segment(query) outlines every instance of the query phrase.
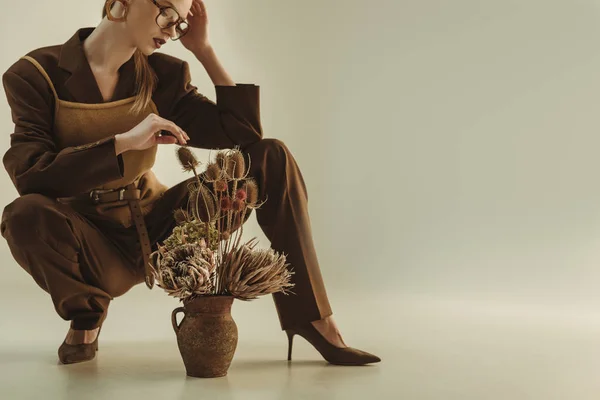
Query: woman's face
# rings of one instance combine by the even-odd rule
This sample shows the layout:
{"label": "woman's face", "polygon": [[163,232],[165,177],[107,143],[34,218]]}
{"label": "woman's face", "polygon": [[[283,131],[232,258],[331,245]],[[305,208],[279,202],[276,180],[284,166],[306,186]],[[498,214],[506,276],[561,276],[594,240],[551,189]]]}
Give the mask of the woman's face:
{"label": "woman's face", "polygon": [[[126,23],[132,35],[133,45],[143,52],[145,55],[149,55],[159,48],[163,44],[172,37],[177,37],[176,25],[166,28],[161,28],[157,23],[157,16],[164,27],[169,22],[180,22],[187,19],[193,0],[129,0],[129,11],[127,17]],[[121,15],[120,11],[116,11],[116,5],[113,9],[116,16]],[[170,7],[170,10],[160,10],[159,7]]]}

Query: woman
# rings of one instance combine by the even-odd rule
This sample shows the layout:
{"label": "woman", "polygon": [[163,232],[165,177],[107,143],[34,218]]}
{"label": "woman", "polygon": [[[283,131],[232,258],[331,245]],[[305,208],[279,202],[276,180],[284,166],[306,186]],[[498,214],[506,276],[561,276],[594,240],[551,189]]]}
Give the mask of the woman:
{"label": "woman", "polygon": [[[329,363],[357,365],[381,361],[378,357],[346,346],[333,319],[314,248],[307,206],[307,194],[302,174],[289,149],[278,139],[263,139],[259,113],[259,87],[253,84],[235,84],[217,59],[207,35],[208,17],[202,0],[106,0],[102,22],[95,28],[81,28],[64,44],[36,49],[13,64],[3,75],[3,82],[15,125],[10,147],[3,158],[4,165],[20,195],[3,210],[1,231],[15,259],[51,297],[58,315],[71,322],[69,331],[58,352],[63,364],[94,359],[101,327],[105,319],[110,301],[144,280],[150,288],[153,284],[148,268],[148,255],[171,233],[175,223],[172,211],[187,204],[189,179],[169,188],[159,182],[152,171],[158,145],[178,144],[207,149],[240,148],[251,161],[250,175],[258,182],[260,199],[269,199],[256,213],[258,222],[274,249],[285,253],[294,270],[295,295],[273,294],[282,329],[288,334],[290,360],[293,335],[298,334],[310,341]],[[203,64],[216,88],[216,103],[199,94],[191,82],[188,62],[155,51],[169,39],[178,40]]]}

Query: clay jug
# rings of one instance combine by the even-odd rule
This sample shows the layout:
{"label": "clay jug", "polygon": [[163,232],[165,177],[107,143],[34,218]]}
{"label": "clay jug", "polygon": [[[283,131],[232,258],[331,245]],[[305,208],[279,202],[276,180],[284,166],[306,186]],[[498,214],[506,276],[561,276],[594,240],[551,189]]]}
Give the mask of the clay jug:
{"label": "clay jug", "polygon": [[[231,309],[234,296],[212,295],[198,297],[188,301],[184,300],[184,306],[176,308],[172,313],[172,324],[176,334],[178,345],[188,376],[208,378],[226,376],[236,349],[238,340],[238,331],[237,326],[231,315]],[[177,321],[177,315],[180,311],[185,315],[178,325]]]}

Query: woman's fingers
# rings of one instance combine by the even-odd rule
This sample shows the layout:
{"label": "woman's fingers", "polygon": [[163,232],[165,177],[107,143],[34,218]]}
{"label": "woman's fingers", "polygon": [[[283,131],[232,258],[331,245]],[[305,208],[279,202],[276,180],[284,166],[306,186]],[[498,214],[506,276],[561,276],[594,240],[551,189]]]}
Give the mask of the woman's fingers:
{"label": "woman's fingers", "polygon": [[182,144],[186,144],[186,143],[189,138],[189,136],[179,127],[174,123],[168,120],[164,119],[163,120],[163,125],[162,129],[170,132],[177,138],[181,145]]}
{"label": "woman's fingers", "polygon": [[169,136],[168,135],[164,136],[158,136],[156,139],[156,143],[159,144],[173,144],[177,143],[177,138],[173,136]]}
{"label": "woman's fingers", "polygon": [[192,3],[192,4],[189,11],[187,19],[188,18],[193,17],[198,14],[198,9],[196,5],[196,0],[194,0]]}
{"label": "woman's fingers", "polygon": [[159,143],[174,143],[178,142],[182,145],[185,145],[190,138],[185,131],[173,122],[154,114],[149,117],[152,131],[156,137],[156,141]]}
{"label": "woman's fingers", "polygon": [[190,139],[186,132],[174,123],[172,121],[166,120],[168,122],[172,125],[174,129],[175,129],[180,133],[183,140],[188,140]]}
{"label": "woman's fingers", "polygon": [[193,5],[197,7],[196,14],[197,14],[201,16],[205,16],[206,14],[206,8],[204,2],[201,0],[195,0]]}

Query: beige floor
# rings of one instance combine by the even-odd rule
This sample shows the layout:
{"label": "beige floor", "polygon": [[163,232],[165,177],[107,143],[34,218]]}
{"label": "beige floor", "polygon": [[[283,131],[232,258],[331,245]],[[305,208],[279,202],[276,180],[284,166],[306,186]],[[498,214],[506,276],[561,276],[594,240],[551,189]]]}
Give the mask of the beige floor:
{"label": "beige floor", "polygon": [[376,294],[353,299],[335,291],[331,295],[337,318],[348,344],[379,354],[383,361],[376,365],[361,367],[328,366],[308,343],[296,336],[293,362],[286,362],[286,337],[280,330],[271,298],[267,297],[250,303],[236,302],[232,311],[240,332],[240,342],[227,378],[203,379],[186,377],[170,323],[170,312],[178,303],[157,290],[150,292],[141,285],[114,301],[102,333],[98,357],[90,362],[66,366],[57,364],[56,350],[68,326],[54,314],[46,294],[27,285],[2,288],[0,299],[0,399],[195,399],[215,395],[217,399],[461,399],[506,399],[574,400],[597,399],[600,394],[600,315],[564,310],[426,296]]}

